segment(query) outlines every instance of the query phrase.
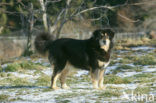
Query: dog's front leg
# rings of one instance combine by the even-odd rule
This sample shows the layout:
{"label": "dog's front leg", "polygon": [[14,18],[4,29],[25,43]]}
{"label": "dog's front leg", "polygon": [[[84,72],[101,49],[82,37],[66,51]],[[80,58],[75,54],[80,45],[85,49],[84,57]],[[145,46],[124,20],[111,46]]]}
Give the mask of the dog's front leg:
{"label": "dog's front leg", "polygon": [[94,69],[92,68],[90,72],[91,72],[91,76],[93,87],[93,88],[98,89],[99,89],[98,83],[99,79],[99,69]]}
{"label": "dog's front leg", "polygon": [[104,75],[105,69],[100,69],[99,77],[99,81],[98,86],[99,84],[99,89],[105,89],[105,86],[103,84],[104,79]]}
{"label": "dog's front leg", "polygon": [[51,88],[55,90],[59,89],[61,88],[57,87],[57,84],[56,84],[58,77],[59,79],[60,73],[57,71],[56,70],[58,69],[54,68],[53,74],[51,80]]}
{"label": "dog's front leg", "polygon": [[60,77],[61,87],[64,89],[70,89],[69,85],[68,87],[67,84],[65,83],[67,75],[69,71],[68,67],[67,69],[66,67],[62,72]]}

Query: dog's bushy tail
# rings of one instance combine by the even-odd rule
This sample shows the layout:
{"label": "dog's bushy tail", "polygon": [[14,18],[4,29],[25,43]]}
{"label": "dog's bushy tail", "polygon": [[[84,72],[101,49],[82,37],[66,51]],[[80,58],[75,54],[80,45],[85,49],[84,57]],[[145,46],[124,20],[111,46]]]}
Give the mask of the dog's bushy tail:
{"label": "dog's bushy tail", "polygon": [[37,51],[38,52],[42,55],[46,55],[47,51],[48,51],[48,47],[51,42],[53,42],[54,38],[53,39],[52,35],[48,34],[50,33],[43,32],[38,35],[36,37],[34,42],[35,48]]}

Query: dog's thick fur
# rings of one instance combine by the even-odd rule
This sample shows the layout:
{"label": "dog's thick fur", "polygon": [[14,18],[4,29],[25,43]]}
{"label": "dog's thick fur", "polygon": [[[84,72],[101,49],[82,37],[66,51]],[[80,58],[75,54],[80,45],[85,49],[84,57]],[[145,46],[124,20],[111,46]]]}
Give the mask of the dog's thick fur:
{"label": "dog's thick fur", "polygon": [[43,55],[48,54],[48,57],[50,62],[53,67],[54,65],[53,74],[51,80],[51,88],[55,89],[59,89],[58,88],[56,84],[57,79],[60,78],[61,86],[63,88],[69,88],[66,84],[65,82],[67,74],[69,71],[68,66],[69,64],[74,66],[75,67],[87,70],[89,70],[91,74],[92,84],[93,82],[93,87],[97,89],[102,89],[104,88],[103,83],[103,77],[105,68],[108,66],[110,60],[110,56],[111,50],[113,46],[113,42],[114,32],[110,29],[99,29],[94,31],[90,39],[83,40],[79,40],[67,38],[63,38],[55,40],[53,40],[51,36],[47,33],[42,33],[38,35],[37,36],[35,40],[35,47],[38,52]]}

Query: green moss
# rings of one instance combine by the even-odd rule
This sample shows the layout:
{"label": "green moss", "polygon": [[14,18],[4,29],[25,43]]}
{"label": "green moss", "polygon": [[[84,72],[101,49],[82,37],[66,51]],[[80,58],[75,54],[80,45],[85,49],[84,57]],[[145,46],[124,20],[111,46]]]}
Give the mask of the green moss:
{"label": "green moss", "polygon": [[133,61],[129,59],[125,58],[122,59],[121,60],[120,58],[119,63],[126,64],[132,63]]}
{"label": "green moss", "polygon": [[50,88],[46,88],[41,90],[43,91],[41,92],[45,92],[54,91],[54,90]]}
{"label": "green moss", "polygon": [[113,90],[121,90],[125,88],[121,87],[108,86],[107,89],[111,90],[115,89]]}
{"label": "green moss", "polygon": [[4,71],[3,70],[1,66],[1,63],[0,65],[0,72]]}
{"label": "green moss", "polygon": [[21,69],[20,65],[16,63],[12,63],[14,64],[8,64],[6,68],[4,69],[6,73],[7,72],[14,72],[20,69]]}
{"label": "green moss", "polygon": [[154,82],[156,79],[155,77],[154,79],[154,75],[151,73],[143,73],[141,74],[137,74],[131,77],[132,78],[138,82],[139,83],[145,83]]}
{"label": "green moss", "polygon": [[21,100],[19,101],[24,101],[22,98],[18,97],[14,98],[9,99],[9,102],[17,101]]}
{"label": "green moss", "polygon": [[7,85],[10,84],[12,86],[19,86],[30,85],[31,87],[32,83],[27,80],[27,78],[20,78],[13,76],[9,77],[11,78],[6,78],[1,80],[0,85],[3,86],[7,84]]}
{"label": "green moss", "polygon": [[134,91],[134,93],[144,94],[148,94],[150,90],[150,87],[137,87]]}
{"label": "green moss", "polygon": [[0,72],[0,77],[7,77],[7,73],[3,72]]}
{"label": "green moss", "polygon": [[16,79],[12,81],[12,84],[16,86],[31,85],[30,84],[30,82],[25,78],[16,78]]}
{"label": "green moss", "polygon": [[21,62],[20,64],[21,68],[26,69],[32,70],[33,69],[41,69],[45,67],[41,66],[41,64],[36,64],[32,62],[28,61],[24,61],[26,62]]}
{"label": "green moss", "polygon": [[50,77],[46,75],[43,75],[38,78],[37,79],[37,80],[35,84],[42,86],[49,86],[50,84],[51,78]]}
{"label": "green moss", "polygon": [[139,78],[146,77],[144,78],[149,78],[153,77],[153,74],[149,73],[144,73],[142,74],[138,74],[134,75],[134,77]]}
{"label": "green moss", "polygon": [[0,99],[1,103],[3,101],[8,101],[8,99],[10,96],[9,95],[1,94],[0,95]]}
{"label": "green moss", "polygon": [[118,97],[122,94],[120,92],[116,90],[114,91],[108,90],[110,91],[106,90],[108,91],[105,91],[101,93],[100,93],[96,95],[100,98],[111,97]]}
{"label": "green moss", "polygon": [[122,71],[127,70],[131,71],[138,70],[138,67],[134,67],[129,65],[121,65],[117,67],[115,68],[117,69],[113,70],[113,74],[115,74]]}
{"label": "green moss", "polygon": [[[45,67],[40,64],[37,64],[30,61],[25,61],[21,62],[17,63],[17,62],[10,64],[9,63],[5,69],[4,67],[5,72],[12,72],[24,70],[30,70],[34,69],[39,70],[45,68]],[[1,69],[0,71],[2,71]]]}
{"label": "green moss", "polygon": [[156,65],[156,60],[154,56],[150,55],[144,55],[146,56],[142,56],[135,59],[134,62],[135,65]]}
{"label": "green moss", "polygon": [[134,69],[135,67],[128,65],[121,65],[116,68],[117,69],[119,70],[120,69]]}
{"label": "green moss", "polygon": [[84,93],[74,92],[76,93],[72,92],[74,93],[63,93],[59,95],[59,96],[54,99],[59,100],[61,100],[67,98],[71,98],[79,96],[82,96],[83,94],[83,96],[87,94],[87,93],[82,92]]}
{"label": "green moss", "polygon": [[132,82],[127,78],[122,78],[118,76],[112,75],[106,75],[104,78],[104,83],[107,84],[126,84]]}

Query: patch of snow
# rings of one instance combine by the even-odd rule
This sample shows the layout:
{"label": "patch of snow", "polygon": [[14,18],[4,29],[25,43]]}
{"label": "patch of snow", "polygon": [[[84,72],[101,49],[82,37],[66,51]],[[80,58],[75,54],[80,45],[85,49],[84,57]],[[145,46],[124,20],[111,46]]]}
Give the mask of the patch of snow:
{"label": "patch of snow", "polygon": [[49,62],[45,62],[41,64],[44,66],[49,66],[51,64]]}
{"label": "patch of snow", "polygon": [[4,64],[0,66],[3,68],[3,69],[7,67],[8,65],[9,64]]}
{"label": "patch of snow", "polygon": [[30,61],[32,59],[29,57],[25,57],[26,60]]}
{"label": "patch of snow", "polygon": [[145,46],[141,46],[137,47],[132,47],[131,49],[135,51],[141,50],[146,51],[150,50],[154,50],[156,48]]}
{"label": "patch of snow", "polygon": [[107,86],[120,87],[126,89],[136,89],[138,86],[138,84],[134,84],[132,83],[130,84],[106,84],[106,86]]}
{"label": "patch of snow", "polygon": [[78,73],[74,75],[77,77],[79,77],[83,75],[86,75],[90,72],[85,70],[81,70],[76,72]]}
{"label": "patch of snow", "polygon": [[132,63],[128,64],[125,64],[129,66],[135,67],[136,66]]}
{"label": "patch of snow", "polygon": [[116,61],[120,60],[124,58],[117,58],[116,60],[118,60]]}
{"label": "patch of snow", "polygon": [[49,76],[53,75],[52,74],[53,69],[51,68],[47,68],[42,71],[42,72],[47,75]]}
{"label": "patch of snow", "polygon": [[39,90],[41,89],[38,90],[38,89],[35,90],[39,92],[36,94],[35,92],[30,94],[20,95],[19,97],[27,101],[40,102],[40,103],[43,102],[49,103],[56,102],[55,99],[59,94],[68,93],[72,93],[72,91],[70,90],[62,90],[64,89],[56,90],[47,92],[43,92]]}
{"label": "patch of snow", "polygon": [[24,78],[38,78],[40,76],[38,75],[34,76],[32,75],[26,74],[15,72],[7,72],[11,74],[12,74],[17,77]]}
{"label": "patch of snow", "polygon": [[144,72],[150,73],[151,72],[156,72],[156,67],[152,68],[151,68],[148,66],[144,66],[143,71]]}
{"label": "patch of snow", "polygon": [[130,51],[124,50],[119,50],[116,52],[123,53],[128,53]]}
{"label": "patch of snow", "polygon": [[143,72],[120,72],[116,74],[117,76],[122,77],[129,77],[137,74],[141,74]]}
{"label": "patch of snow", "polygon": [[[71,98],[68,98],[64,100],[69,100],[70,102],[71,103],[86,103],[84,102],[91,103],[95,103],[97,98],[99,97],[94,96],[93,98],[93,95],[86,95],[84,96],[79,96]],[[90,99],[91,96],[93,99]],[[89,93],[90,92],[86,93],[89,94]],[[90,98],[87,98],[88,97]]]}
{"label": "patch of snow", "polygon": [[105,74],[111,74],[113,70],[115,70],[117,67],[117,65],[113,65],[115,66],[108,66],[106,69]]}
{"label": "patch of snow", "polygon": [[34,63],[42,63],[42,60],[44,60],[40,58],[36,61],[31,61]]}

